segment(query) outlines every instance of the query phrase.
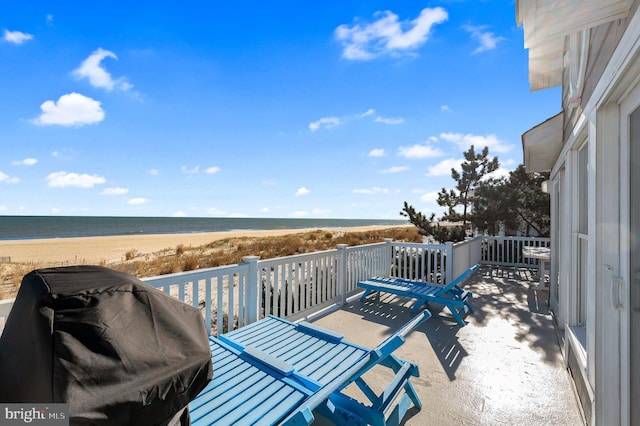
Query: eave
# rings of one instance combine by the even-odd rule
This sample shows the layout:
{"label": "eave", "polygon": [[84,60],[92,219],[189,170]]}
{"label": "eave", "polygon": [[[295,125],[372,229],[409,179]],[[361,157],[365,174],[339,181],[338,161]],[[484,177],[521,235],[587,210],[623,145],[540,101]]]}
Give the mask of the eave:
{"label": "eave", "polygon": [[562,85],[562,77],[565,37],[571,34],[609,22],[623,18],[628,15],[632,0],[517,0],[516,7],[516,24],[524,26],[524,47],[529,50],[529,75],[530,87],[532,91]]}
{"label": "eave", "polygon": [[524,164],[527,172],[542,172],[551,171],[558,158],[563,145],[562,131],[563,133],[563,113],[561,112],[556,115],[533,127],[522,135],[522,139],[524,158]]}

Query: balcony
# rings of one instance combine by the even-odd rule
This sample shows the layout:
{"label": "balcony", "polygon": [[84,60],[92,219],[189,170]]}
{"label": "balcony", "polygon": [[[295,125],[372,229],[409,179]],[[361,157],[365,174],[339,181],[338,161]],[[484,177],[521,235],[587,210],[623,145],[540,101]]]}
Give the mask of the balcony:
{"label": "balcony", "polygon": [[[425,407],[419,412],[408,411],[406,425],[438,424],[443,425],[584,425],[570,376],[565,367],[554,320],[547,306],[546,293],[532,290],[539,282],[537,275],[530,268],[516,267],[482,266],[480,270],[465,283],[464,288],[473,292],[472,306],[475,312],[466,317],[468,325],[460,328],[447,311],[441,311],[435,306],[430,307],[433,316],[409,336],[405,344],[396,351],[398,357],[416,362],[419,366],[421,377],[412,381]],[[335,330],[345,335],[345,339],[369,347],[374,346],[411,317],[411,303],[406,299],[382,296],[378,304],[373,300],[347,302],[338,310],[315,321],[318,325]],[[380,383],[387,383],[391,378],[385,368],[380,370]],[[358,398],[357,388],[351,396]]]}
{"label": "balcony", "polygon": [[[305,319],[343,334],[347,340],[369,347],[375,346],[411,317],[410,301],[390,296],[359,302],[357,281],[375,275],[392,276],[446,283],[475,263],[483,264],[482,268],[463,285],[474,293],[472,304],[475,312],[467,317],[468,326],[460,327],[447,312],[431,305],[433,316],[409,336],[405,344],[396,351],[398,356],[418,364],[422,375],[413,383],[424,405],[422,411],[409,413],[405,424],[492,424],[584,424],[564,362],[555,323],[547,304],[548,291],[533,290],[539,283],[538,260],[525,258],[522,252],[525,247],[549,246],[549,239],[477,237],[458,244],[429,245],[388,241],[383,243],[356,247],[339,246],[336,250],[265,260],[248,256],[243,264],[144,279],[150,284],[194,306],[199,306],[211,333],[217,335],[256,321],[270,313],[293,320]],[[0,302],[0,331],[11,306],[11,301]],[[381,383],[388,382],[385,372],[373,370],[370,374]],[[352,396],[359,398],[355,388]]]}

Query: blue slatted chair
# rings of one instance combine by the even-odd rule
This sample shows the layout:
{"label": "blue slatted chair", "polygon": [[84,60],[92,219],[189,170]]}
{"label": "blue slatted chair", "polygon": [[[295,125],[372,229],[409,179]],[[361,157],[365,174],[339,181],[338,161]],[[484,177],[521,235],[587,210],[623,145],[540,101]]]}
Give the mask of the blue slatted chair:
{"label": "blue slatted chair", "polygon": [[[342,335],[306,322],[296,324],[271,316],[253,324],[215,338],[210,338],[214,367],[214,378],[190,405],[192,424],[199,426],[213,424],[251,425],[259,424],[306,425],[314,421],[314,410],[337,424],[395,425],[399,423],[411,404],[420,409],[422,405],[409,379],[419,375],[417,365],[397,358],[392,354],[404,341],[406,335],[431,316],[428,310],[424,310],[374,349],[370,350],[344,340]],[[378,364],[390,368],[396,373],[394,379],[380,395],[376,394],[366,382],[364,374]],[[369,400],[367,405],[341,393],[350,383],[355,383]]]}
{"label": "blue slatted chair", "polygon": [[367,280],[359,281],[357,286],[366,290],[359,300],[364,301],[370,294],[375,293],[379,299],[380,293],[388,293],[417,300],[412,309],[417,310],[426,303],[434,302],[444,305],[450,312],[454,318],[461,326],[465,325],[464,316],[474,312],[469,302],[473,295],[470,291],[463,290],[460,286],[466,279],[479,269],[480,265],[476,264],[444,286],[421,281],[398,278],[378,277],[373,277]]}

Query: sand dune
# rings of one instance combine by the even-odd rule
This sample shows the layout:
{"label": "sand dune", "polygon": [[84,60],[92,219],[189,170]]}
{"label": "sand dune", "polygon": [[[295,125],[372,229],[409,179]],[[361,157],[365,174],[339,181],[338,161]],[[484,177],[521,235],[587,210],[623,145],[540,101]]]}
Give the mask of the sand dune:
{"label": "sand dune", "polygon": [[[10,262],[23,263],[97,263],[104,262],[109,263],[124,260],[126,253],[132,250],[142,254],[151,253],[170,248],[174,249],[179,245],[196,247],[221,239],[237,237],[260,237],[277,236],[307,232],[314,229],[284,229],[282,230],[262,230],[177,234],[141,235],[90,237],[60,238],[56,239],[12,240],[0,241],[0,258],[10,257]],[[355,232],[377,229],[390,228],[386,226],[370,226],[333,229],[332,230]]]}

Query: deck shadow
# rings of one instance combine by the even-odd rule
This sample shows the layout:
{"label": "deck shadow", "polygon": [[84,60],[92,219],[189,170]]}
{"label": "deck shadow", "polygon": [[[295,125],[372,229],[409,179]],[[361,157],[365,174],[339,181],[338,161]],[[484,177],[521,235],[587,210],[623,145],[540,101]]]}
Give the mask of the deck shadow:
{"label": "deck shadow", "polygon": [[549,362],[556,362],[559,356],[557,335],[555,325],[548,304],[548,290],[541,291],[533,289],[538,283],[537,274],[526,268],[507,268],[484,266],[465,283],[465,289],[471,290],[475,295],[470,302],[475,312],[466,318],[476,326],[483,327],[489,326],[492,318],[497,317],[508,322],[514,329],[515,339],[521,342],[526,341],[531,347],[544,352],[544,359]]}
{"label": "deck shadow", "polygon": [[[456,379],[456,372],[465,357],[469,355],[467,351],[460,343],[456,335],[461,327],[457,322],[442,305],[432,303],[424,306],[420,309],[429,309],[432,315],[429,319],[419,326],[414,332],[420,332],[426,337],[448,378],[451,382]],[[383,294],[379,298],[371,297],[364,301],[351,303],[343,308],[349,311],[358,313],[364,321],[373,322],[385,326],[389,335],[415,315],[411,310],[414,301],[407,298]]]}

